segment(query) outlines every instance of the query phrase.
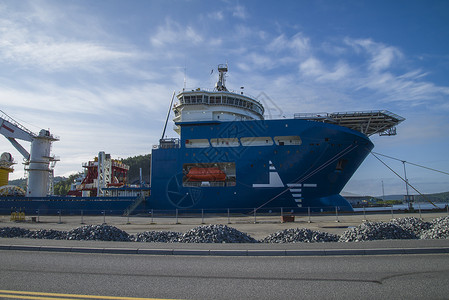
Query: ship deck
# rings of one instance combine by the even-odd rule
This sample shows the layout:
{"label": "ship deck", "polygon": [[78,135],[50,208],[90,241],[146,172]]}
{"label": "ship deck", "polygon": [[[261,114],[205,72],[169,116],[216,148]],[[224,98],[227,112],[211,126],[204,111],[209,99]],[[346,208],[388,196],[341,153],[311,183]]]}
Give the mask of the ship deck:
{"label": "ship deck", "polygon": [[297,114],[293,115],[295,119],[302,119],[316,121],[333,124],[346,127],[360,132],[368,136],[375,134],[384,135],[396,135],[396,127],[394,127],[406,119],[384,109],[380,111],[369,111],[351,112],[317,113]]}

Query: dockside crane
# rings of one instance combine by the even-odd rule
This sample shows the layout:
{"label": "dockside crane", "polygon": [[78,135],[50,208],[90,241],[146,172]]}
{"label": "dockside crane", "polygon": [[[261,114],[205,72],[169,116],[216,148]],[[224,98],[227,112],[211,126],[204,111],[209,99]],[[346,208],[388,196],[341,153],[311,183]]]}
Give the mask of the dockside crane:
{"label": "dockside crane", "polygon": [[[37,134],[29,130],[4,112],[0,109],[0,133],[5,136],[24,158],[25,169],[28,173],[28,177],[26,197],[45,197],[51,193],[53,170],[54,165],[58,159],[50,154],[52,142],[60,140],[59,138],[51,134],[49,130],[43,129]],[[17,140],[31,142],[31,149],[30,154]]]}

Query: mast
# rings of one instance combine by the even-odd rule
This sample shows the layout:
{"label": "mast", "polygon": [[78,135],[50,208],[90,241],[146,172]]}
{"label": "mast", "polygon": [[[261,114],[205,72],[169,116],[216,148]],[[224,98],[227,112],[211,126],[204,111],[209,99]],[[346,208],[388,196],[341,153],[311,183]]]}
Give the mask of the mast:
{"label": "mast", "polygon": [[226,73],[228,70],[228,66],[223,64],[219,64],[221,65],[218,65],[219,77],[218,81],[215,86],[215,87],[217,90],[218,91],[228,91],[225,84],[225,77]]}

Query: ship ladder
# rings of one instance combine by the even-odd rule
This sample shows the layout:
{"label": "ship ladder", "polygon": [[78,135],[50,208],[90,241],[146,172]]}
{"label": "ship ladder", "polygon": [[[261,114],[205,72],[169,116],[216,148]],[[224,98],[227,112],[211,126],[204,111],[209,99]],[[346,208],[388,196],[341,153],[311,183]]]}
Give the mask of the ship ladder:
{"label": "ship ladder", "polygon": [[123,216],[129,216],[145,199],[145,197],[143,193],[141,193],[139,197],[126,209],[125,210]]}

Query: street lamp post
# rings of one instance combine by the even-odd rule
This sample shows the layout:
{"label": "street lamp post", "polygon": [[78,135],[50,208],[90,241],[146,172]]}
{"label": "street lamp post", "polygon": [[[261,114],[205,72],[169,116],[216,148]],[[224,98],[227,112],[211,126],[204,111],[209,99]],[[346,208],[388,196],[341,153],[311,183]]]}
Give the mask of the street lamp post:
{"label": "street lamp post", "polygon": [[406,201],[408,202],[408,206],[409,210],[412,210],[413,208],[413,206],[409,195],[408,182],[407,176],[406,169],[405,165],[406,161],[402,161],[404,169],[405,180],[406,188]]}

